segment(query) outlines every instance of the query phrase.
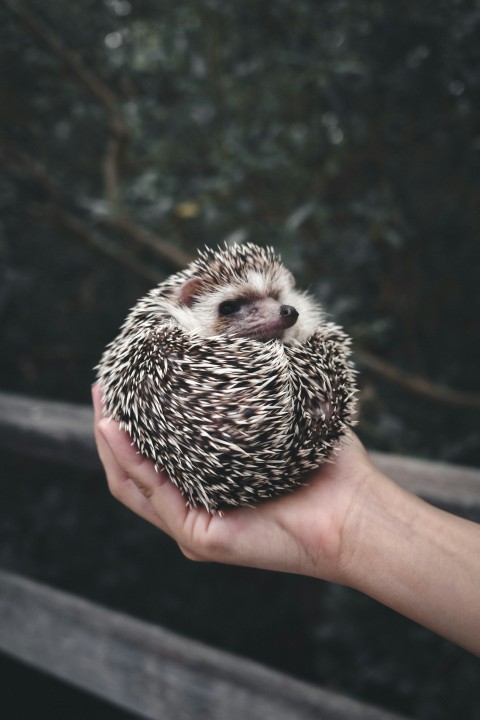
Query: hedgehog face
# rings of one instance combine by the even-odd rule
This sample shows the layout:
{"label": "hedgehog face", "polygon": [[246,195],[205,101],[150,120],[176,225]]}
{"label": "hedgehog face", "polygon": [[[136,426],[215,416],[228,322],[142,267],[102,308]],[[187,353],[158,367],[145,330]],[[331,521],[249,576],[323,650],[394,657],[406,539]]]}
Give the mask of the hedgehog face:
{"label": "hedgehog face", "polygon": [[225,336],[250,338],[261,341],[280,340],[284,342],[306,339],[319,324],[319,309],[307,296],[295,290],[293,275],[275,258],[263,255],[253,258],[249,255],[236,257],[237,262],[222,267],[222,258],[220,253],[215,262],[200,268],[180,286],[177,294],[179,306],[175,317],[183,319],[182,325],[197,332],[203,336]]}
{"label": "hedgehog face", "polygon": [[286,329],[290,328],[297,322],[298,312],[293,306],[282,304],[276,299],[270,296],[248,297],[222,301],[218,306],[218,315],[215,324],[216,333],[236,337],[245,337],[262,341],[266,341],[275,339],[282,340]]}
{"label": "hedgehog face", "polygon": [[205,288],[201,278],[194,278],[187,280],[180,290],[180,304],[189,309],[203,335],[221,335],[235,337],[245,337],[261,341],[282,340],[286,330],[294,326],[300,314],[294,306],[285,302],[286,289],[291,287],[293,279],[289,273],[282,277],[270,277],[251,271],[238,279],[218,288]]}

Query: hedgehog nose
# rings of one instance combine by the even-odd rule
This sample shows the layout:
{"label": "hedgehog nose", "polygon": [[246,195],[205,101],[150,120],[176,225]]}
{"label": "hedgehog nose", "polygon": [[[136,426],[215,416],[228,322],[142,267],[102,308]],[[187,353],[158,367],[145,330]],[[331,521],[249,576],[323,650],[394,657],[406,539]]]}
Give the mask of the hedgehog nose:
{"label": "hedgehog nose", "polygon": [[285,318],[285,327],[292,327],[295,323],[299,315],[298,311],[292,306],[288,305],[281,305],[279,309],[279,313],[282,318]]}
{"label": "hedgehog nose", "polygon": [[296,320],[298,317],[298,313],[296,309],[292,306],[286,305],[281,305],[279,311],[280,315],[284,317],[294,317]]}

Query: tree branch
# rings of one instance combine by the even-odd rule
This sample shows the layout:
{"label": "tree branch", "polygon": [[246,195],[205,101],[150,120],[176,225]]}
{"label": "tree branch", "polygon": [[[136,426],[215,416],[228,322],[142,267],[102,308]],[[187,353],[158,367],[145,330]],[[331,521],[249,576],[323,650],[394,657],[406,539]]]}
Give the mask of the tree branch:
{"label": "tree branch", "polygon": [[70,235],[126,266],[131,270],[157,284],[162,279],[161,275],[147,266],[138,262],[132,253],[111,243],[106,242],[99,234],[76,218],[73,214],[62,208],[60,195],[48,175],[45,168],[38,162],[32,159],[19,147],[0,136],[0,160],[5,167],[18,176],[33,183],[44,195],[49,203],[50,214],[60,227],[68,231]]}
{"label": "tree branch", "polygon": [[[125,235],[136,244],[151,249],[160,257],[176,268],[183,268],[191,261],[192,257],[172,244],[162,241],[154,234],[138,225],[121,209],[119,187],[119,169],[121,158],[130,138],[130,132],[118,107],[118,100],[107,84],[88,68],[78,56],[66,49],[52,31],[44,27],[31,12],[13,0],[0,0],[1,3],[9,9],[20,24],[30,32],[40,45],[62,62],[76,79],[87,89],[105,110],[109,119],[112,135],[108,141],[102,165],[102,172],[106,197],[109,202],[111,212],[105,223]],[[44,184],[44,190],[48,189]]]}
{"label": "tree branch", "polygon": [[355,353],[359,361],[369,370],[375,374],[413,393],[440,403],[458,407],[480,409],[480,394],[454,390],[435,384],[424,378],[413,375],[391,364],[364,350],[360,350]]}
{"label": "tree branch", "polygon": [[66,49],[56,37],[53,32],[44,27],[29,10],[13,0],[0,0],[3,5],[14,15],[18,22],[32,34],[39,44],[59,59],[74,76],[84,85],[102,106],[109,117],[111,126],[116,136],[125,140],[129,137],[130,132],[117,106],[117,99],[109,87],[100,78],[87,68],[79,56]]}
{"label": "tree branch", "polygon": [[126,235],[138,245],[152,249],[175,267],[183,268],[191,262],[192,256],[181,249],[169,243],[163,242],[155,235],[132,221],[127,215],[120,214],[113,216],[107,216],[104,221],[108,226]]}
{"label": "tree branch", "polygon": [[118,211],[119,197],[118,187],[119,163],[130,139],[130,131],[118,107],[118,100],[108,85],[85,65],[80,57],[66,48],[52,30],[47,28],[27,9],[21,5],[11,0],[0,0],[10,11],[18,22],[34,37],[38,44],[59,60],[68,70],[74,78],[82,84],[99,103],[103,108],[107,115],[112,133],[112,137],[108,141],[102,168],[106,195],[114,213]]}
{"label": "tree branch", "polygon": [[107,255],[116,261],[145,278],[156,284],[160,282],[163,278],[160,274],[146,265],[137,261],[133,255],[128,251],[113,244],[108,243],[97,233],[79,221],[79,220],[59,206],[54,207],[54,215],[59,225],[70,233],[74,237]]}

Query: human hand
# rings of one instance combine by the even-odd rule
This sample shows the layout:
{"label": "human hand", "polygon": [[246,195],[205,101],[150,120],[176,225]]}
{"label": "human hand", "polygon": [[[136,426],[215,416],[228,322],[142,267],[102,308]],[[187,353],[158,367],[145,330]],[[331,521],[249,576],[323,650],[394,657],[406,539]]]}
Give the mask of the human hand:
{"label": "human hand", "polygon": [[213,561],[315,576],[337,582],[348,582],[349,562],[352,552],[349,522],[365,496],[364,487],[376,473],[364,448],[353,433],[345,438],[333,463],[327,463],[311,474],[308,484],[289,494],[251,508],[245,507],[225,511],[223,516],[209,514],[202,508],[188,509],[185,500],[164,472],[156,472],[151,462],[138,454],[128,437],[115,422],[101,417],[101,389],[97,384],[92,393],[95,410],[95,437],[111,493],[131,510],[175,539],[184,555],[193,560]]}
{"label": "human hand", "polygon": [[352,432],[343,440],[334,462],[324,464],[310,475],[308,484],[288,494],[251,508],[246,507],[225,511],[224,516],[210,515],[203,508],[189,509],[179,491],[163,472],[157,474],[152,463],[137,453],[130,440],[115,422],[102,418],[100,386],[93,389],[96,440],[112,494],[134,512],[171,536],[186,556],[193,560],[212,561],[308,575],[348,585],[361,591],[475,653],[480,655],[480,622],[478,612],[478,598],[480,594],[480,526],[431,506],[400,487],[374,468],[363,446]]}

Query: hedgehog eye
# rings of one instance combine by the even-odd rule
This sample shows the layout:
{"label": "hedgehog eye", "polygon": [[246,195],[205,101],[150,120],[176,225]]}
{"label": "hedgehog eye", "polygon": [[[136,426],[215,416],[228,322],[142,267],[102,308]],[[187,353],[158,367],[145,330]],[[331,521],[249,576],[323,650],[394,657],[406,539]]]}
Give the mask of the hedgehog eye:
{"label": "hedgehog eye", "polygon": [[219,306],[219,314],[223,316],[228,316],[234,314],[240,310],[241,305],[241,301],[223,301]]}

